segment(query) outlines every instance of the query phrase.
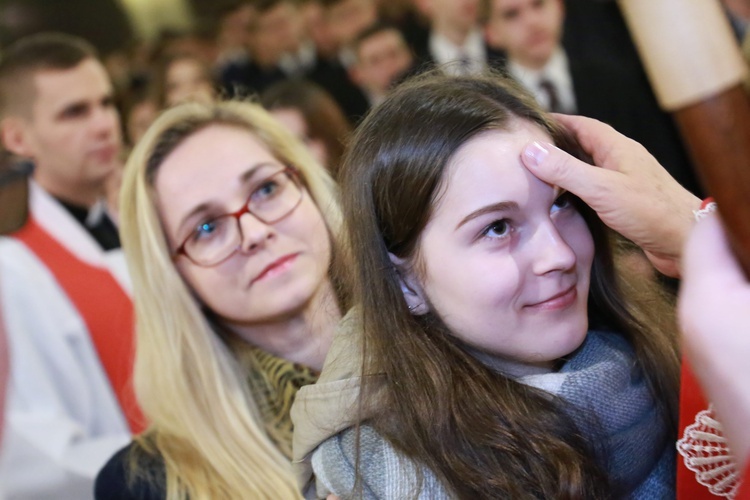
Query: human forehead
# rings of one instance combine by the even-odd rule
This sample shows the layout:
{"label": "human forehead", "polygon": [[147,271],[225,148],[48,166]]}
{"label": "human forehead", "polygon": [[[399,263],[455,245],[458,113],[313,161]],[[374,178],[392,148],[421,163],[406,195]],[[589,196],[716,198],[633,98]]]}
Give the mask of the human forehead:
{"label": "human forehead", "polygon": [[[531,141],[551,142],[551,137],[538,126],[526,121],[516,120],[510,121],[510,126],[504,130],[495,129],[484,132],[474,137],[461,146],[449,161],[441,182],[441,193],[436,209],[436,214],[442,206],[449,205],[451,210],[463,205],[480,206],[486,203],[495,203],[502,201],[525,202],[531,184],[544,184],[527,171],[521,161],[522,150]],[[517,196],[524,199],[511,199]],[[500,201],[501,197],[509,198]]]}
{"label": "human forehead", "polygon": [[513,9],[517,9],[522,7],[525,5],[534,3],[539,0],[490,0],[490,15],[499,15]]}
{"label": "human forehead", "polygon": [[390,50],[395,47],[399,47],[403,45],[403,40],[400,33],[394,29],[388,29],[374,34],[366,39],[361,41],[359,47],[359,52],[361,57],[366,58],[382,52],[386,50]]}
{"label": "human forehead", "polygon": [[221,124],[212,124],[186,137],[161,163],[156,174],[155,185],[161,196],[186,197],[179,195],[186,194],[190,197],[205,195],[209,197],[215,195],[220,197],[222,192],[228,195],[227,189],[238,183],[243,174],[252,166],[258,164],[281,164],[271,153],[266,145],[259,140],[250,130],[238,126]]}
{"label": "human forehead", "polygon": [[491,0],[490,5],[490,15],[499,15],[507,12],[511,10],[527,7],[544,8],[554,7],[552,6],[559,5],[559,0]]}
{"label": "human forehead", "polygon": [[203,68],[201,63],[194,58],[183,58],[175,59],[169,66],[167,72],[167,76],[181,76],[186,74],[191,75],[198,74],[203,72]]}
{"label": "human forehead", "polygon": [[88,103],[98,101],[112,93],[112,86],[105,69],[99,61],[90,58],[84,60],[75,67],[68,69],[44,69],[35,73],[32,80],[35,90],[35,98],[33,107],[35,115],[43,113],[54,113],[71,104],[81,102]]}

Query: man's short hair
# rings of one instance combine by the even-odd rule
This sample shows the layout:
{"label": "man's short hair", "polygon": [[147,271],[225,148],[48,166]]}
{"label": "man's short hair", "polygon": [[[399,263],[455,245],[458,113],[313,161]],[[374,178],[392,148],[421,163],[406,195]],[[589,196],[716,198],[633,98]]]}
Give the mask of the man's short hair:
{"label": "man's short hair", "polygon": [[93,45],[81,38],[63,33],[43,32],[22,38],[10,45],[0,55],[0,119],[12,114],[29,114],[34,96],[33,77],[37,72],[49,70],[66,70],[74,68],[86,59],[99,57]]}
{"label": "man's short hair", "polygon": [[375,36],[382,33],[395,31],[402,39],[406,45],[403,33],[401,31],[395,24],[385,21],[377,21],[371,25],[356,36],[352,44],[352,47],[359,60],[359,50],[362,43]]}

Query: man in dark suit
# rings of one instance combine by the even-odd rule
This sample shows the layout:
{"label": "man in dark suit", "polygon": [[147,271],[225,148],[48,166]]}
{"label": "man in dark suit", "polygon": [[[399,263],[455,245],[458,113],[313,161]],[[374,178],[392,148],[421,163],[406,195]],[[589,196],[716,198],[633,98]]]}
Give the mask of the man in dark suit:
{"label": "man in dark suit", "polygon": [[541,105],[550,111],[588,116],[608,123],[619,131],[643,144],[683,186],[695,193],[701,193],[693,168],[671,117],[660,110],[647,81],[624,68],[615,60],[572,58],[561,44],[564,18],[563,0],[490,0],[490,10],[485,32],[489,44],[507,53],[507,72],[530,90]]}
{"label": "man in dark suit", "polygon": [[328,91],[338,103],[351,123],[357,124],[369,109],[369,103],[365,94],[351,78],[349,70],[356,60],[353,45],[358,35],[377,22],[378,16],[375,0],[321,0],[324,21],[337,48],[336,57],[311,74],[310,78]]}
{"label": "man in dark suit", "polygon": [[480,22],[480,0],[416,0],[416,4],[421,12],[429,19],[430,27],[424,46],[416,48],[417,65],[424,69],[435,65],[442,66],[444,70],[452,74],[478,74],[488,67],[497,66],[503,58],[502,54],[488,46],[484,39]]}
{"label": "man in dark suit", "polygon": [[252,24],[252,57],[230,62],[222,68],[220,77],[222,85],[226,93],[231,96],[255,92],[259,93],[276,82],[292,77],[308,75],[316,71],[319,61],[314,43],[306,35],[301,11],[294,0],[258,0],[253,5],[255,9],[255,17]]}

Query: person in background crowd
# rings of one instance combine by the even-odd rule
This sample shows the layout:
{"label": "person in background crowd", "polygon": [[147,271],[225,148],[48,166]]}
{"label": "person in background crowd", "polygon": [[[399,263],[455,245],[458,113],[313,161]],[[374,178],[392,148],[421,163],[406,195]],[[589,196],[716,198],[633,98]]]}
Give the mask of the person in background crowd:
{"label": "person in background crowd", "polygon": [[369,108],[368,100],[359,87],[351,79],[347,69],[354,63],[354,56],[352,46],[357,35],[379,20],[375,0],[321,0],[324,18],[337,49],[337,59],[311,76],[311,78],[329,92],[339,104],[351,123],[356,125],[366,113]]}
{"label": "person in background crowd", "polygon": [[497,67],[502,63],[503,55],[489,47],[484,39],[480,22],[480,0],[415,0],[422,12],[426,13],[430,21],[430,31],[426,46],[417,51],[416,55],[420,66],[443,66],[443,70],[451,74],[462,75],[479,74],[489,67]]}
{"label": "person in background crowd", "polygon": [[336,102],[325,90],[310,81],[302,80],[289,80],[272,85],[261,95],[260,102],[268,110],[298,138],[308,147],[316,160],[328,169],[332,176],[336,179],[346,142],[352,132],[352,127]]}
{"label": "person in background crowd", "polygon": [[320,0],[301,0],[300,7],[307,35],[312,41],[316,48],[320,65],[324,66],[335,61],[338,48],[325,17],[323,7]]}
{"label": "person in background crowd", "polygon": [[368,99],[370,106],[375,106],[381,102],[390,88],[412,70],[414,65],[414,58],[401,32],[392,25],[377,23],[361,33],[355,40],[353,47],[356,61],[350,66],[349,73],[352,81],[360,87]]}
{"label": "person in background crowd", "polygon": [[121,115],[123,132],[127,146],[132,149],[158,115],[161,108],[156,98],[150,88],[141,88],[131,92],[122,98],[122,111]]}
{"label": "person in background crowd", "polygon": [[254,3],[256,11],[252,32],[252,54],[250,59],[243,64],[236,64],[225,67],[220,77],[223,89],[230,96],[245,95],[262,92],[266,88],[276,82],[290,77],[306,75],[314,71],[318,62],[315,45],[307,35],[300,8],[294,0],[262,0]]}
{"label": "person in background crowd", "polygon": [[0,240],[0,302],[8,336],[12,363],[6,413],[6,428],[0,459],[0,488],[10,498],[85,498],[91,494],[94,477],[109,456],[142,429],[143,421],[130,386],[133,330],[129,282],[117,230],[106,210],[104,183],[120,163],[121,137],[112,85],[93,48],[85,40],[62,34],[40,33],[18,41],[6,48],[0,61],[0,137],[5,148],[17,156],[31,160],[35,167],[30,190],[30,216],[23,228]]}
{"label": "person in background crowd", "polygon": [[169,107],[188,101],[211,102],[216,96],[216,87],[211,75],[210,70],[202,60],[192,55],[186,54],[174,54],[159,62],[154,78],[154,89],[153,94],[161,109]]}
{"label": "person in background crowd", "polygon": [[246,63],[250,58],[252,42],[252,31],[257,13],[254,5],[251,1],[239,0],[231,3],[216,14],[216,30],[215,41],[217,54],[213,64],[217,74],[221,74],[224,68],[230,65]]}

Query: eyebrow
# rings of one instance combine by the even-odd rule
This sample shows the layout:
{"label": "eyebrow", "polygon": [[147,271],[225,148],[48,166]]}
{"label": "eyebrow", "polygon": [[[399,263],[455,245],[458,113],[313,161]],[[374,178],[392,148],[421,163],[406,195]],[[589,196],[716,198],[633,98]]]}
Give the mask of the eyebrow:
{"label": "eyebrow", "polygon": [[[181,219],[177,226],[177,235],[181,234],[184,230],[184,227],[190,219],[203,212],[211,206],[211,202],[204,202],[195,207]],[[256,164],[255,164],[246,170],[240,177],[240,181],[243,185],[248,183],[252,178],[256,176],[257,172],[264,167],[284,166],[268,162],[261,162]]]}
{"label": "eyebrow", "polygon": [[518,203],[510,201],[505,201],[486,206],[472,212],[465,217],[457,224],[456,229],[457,230],[462,226],[474,219],[487,214],[490,213],[506,211],[518,211],[519,207]]}

